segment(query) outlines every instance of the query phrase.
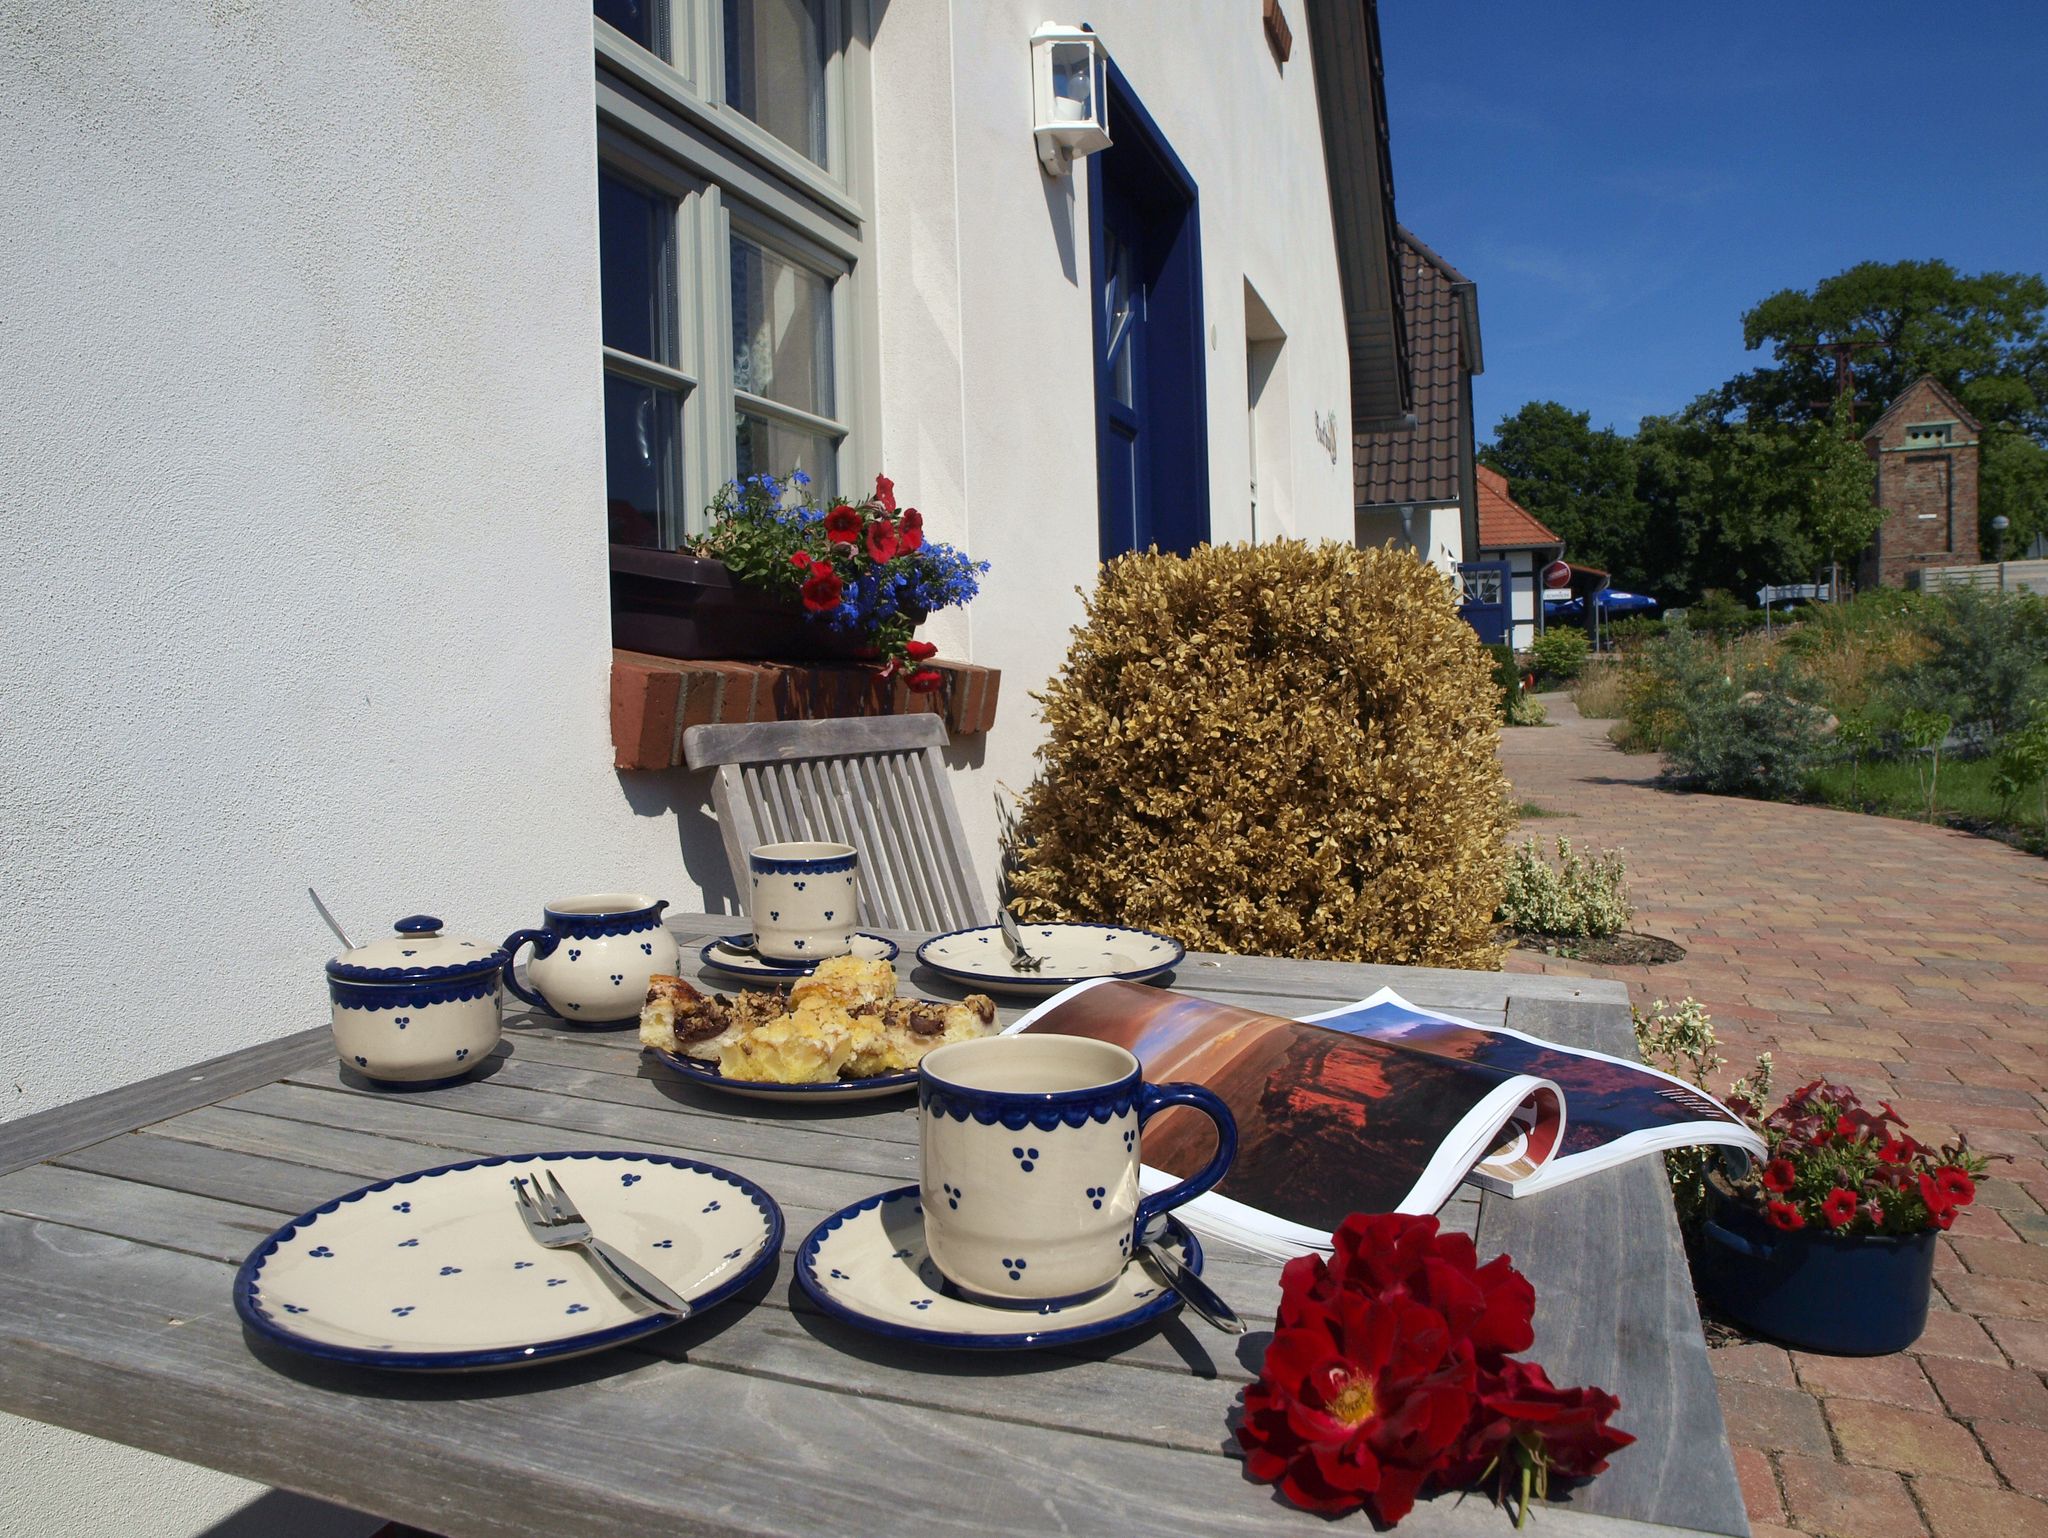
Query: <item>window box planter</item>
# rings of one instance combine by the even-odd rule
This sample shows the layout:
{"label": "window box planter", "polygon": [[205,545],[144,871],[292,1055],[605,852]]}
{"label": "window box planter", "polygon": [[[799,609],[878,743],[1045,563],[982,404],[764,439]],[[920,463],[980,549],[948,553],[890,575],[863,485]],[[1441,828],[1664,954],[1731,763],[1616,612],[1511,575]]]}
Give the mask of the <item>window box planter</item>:
{"label": "window box planter", "polygon": [[810,621],[803,609],[791,600],[739,587],[723,563],[680,553],[613,543],[610,547],[611,599],[614,645],[620,649],[680,659],[811,661],[856,659],[873,653],[862,639]]}

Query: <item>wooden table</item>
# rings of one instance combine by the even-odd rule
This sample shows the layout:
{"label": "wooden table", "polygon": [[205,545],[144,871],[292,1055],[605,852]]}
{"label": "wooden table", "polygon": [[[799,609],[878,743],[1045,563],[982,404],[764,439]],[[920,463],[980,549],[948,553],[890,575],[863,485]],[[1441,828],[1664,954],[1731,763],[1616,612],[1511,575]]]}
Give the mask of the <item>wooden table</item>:
{"label": "wooden table", "polygon": [[[829,1211],[917,1176],[915,1099],[797,1114],[701,1089],[640,1058],[633,1031],[583,1032],[508,1010],[506,1043],[487,1076],[434,1091],[390,1095],[342,1078],[326,1026],[0,1127],[0,1407],[463,1538],[503,1535],[846,1533],[1311,1534],[1326,1528],[1242,1477],[1225,1418],[1261,1358],[1277,1296],[1276,1264],[1211,1244],[1209,1277],[1254,1323],[1251,1336],[1231,1341],[1185,1313],[1153,1331],[1068,1351],[998,1356],[907,1350],[820,1316],[795,1287],[787,1253],[772,1276],[714,1313],[608,1354],[528,1371],[412,1378],[335,1367],[250,1342],[229,1303],[232,1269],[276,1225],[360,1184],[474,1155],[576,1148],[682,1151],[754,1177],[784,1205],[791,1248]],[[1639,1437],[1605,1475],[1536,1519],[1538,1533],[1612,1535],[1668,1529],[1748,1533],[1686,1270],[1658,1161],[1646,1158],[1521,1204],[1462,1192],[1443,1217],[1475,1232],[1483,1254],[1507,1250],[1538,1288],[1536,1357],[1560,1383],[1594,1382],[1621,1394],[1619,1422]],[[1624,989],[1596,981],[1193,955],[1172,985],[1289,1015],[1324,1009],[1390,983],[1417,1002],[1570,1043],[1631,1051]],[[1510,1531],[1483,1499],[1422,1504],[1401,1529],[1416,1534]],[[700,943],[733,919],[674,918],[679,938]]]}

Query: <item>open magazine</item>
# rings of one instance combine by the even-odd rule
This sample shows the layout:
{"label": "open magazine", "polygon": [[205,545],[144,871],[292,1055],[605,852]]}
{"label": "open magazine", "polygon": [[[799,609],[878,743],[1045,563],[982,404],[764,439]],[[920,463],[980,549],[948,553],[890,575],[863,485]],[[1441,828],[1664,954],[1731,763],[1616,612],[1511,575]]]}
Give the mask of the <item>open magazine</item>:
{"label": "open magazine", "polygon": [[[1414,1006],[1388,988],[1359,1003],[1296,1021],[1133,983],[1096,979],[1063,991],[1008,1029],[1095,1037],[1124,1046],[1141,1060],[1147,1081],[1203,1083],[1231,1106],[1240,1131],[1238,1156],[1219,1187],[1176,1210],[1200,1231],[1279,1257],[1330,1247],[1332,1230],[1352,1211],[1434,1212],[1465,1179],[1519,1199],[1644,1153],[1712,1143],[1761,1157],[1765,1144],[1725,1106],[1674,1076],[1606,1054],[1549,1043],[1513,1030],[1482,1026]],[[1141,1180],[1149,1192],[1190,1174],[1206,1160],[1214,1136],[1199,1113],[1169,1108],[1147,1123]]]}

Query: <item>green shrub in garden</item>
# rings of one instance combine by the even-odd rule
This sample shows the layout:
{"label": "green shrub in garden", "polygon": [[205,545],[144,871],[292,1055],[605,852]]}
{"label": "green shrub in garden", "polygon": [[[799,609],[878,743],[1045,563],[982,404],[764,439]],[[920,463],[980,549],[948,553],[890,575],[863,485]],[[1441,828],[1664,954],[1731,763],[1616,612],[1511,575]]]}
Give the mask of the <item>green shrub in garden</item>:
{"label": "green shrub in garden", "polygon": [[1947,590],[1912,611],[1915,627],[1931,649],[1914,667],[1895,671],[1894,683],[1903,703],[1930,714],[1945,714],[1980,741],[1996,739],[2025,725],[2034,702],[2048,691],[2048,603],[2030,593],[1988,595],[1969,589]]}
{"label": "green shrub in garden", "polygon": [[1552,679],[1568,682],[1577,678],[1582,670],[1590,653],[1590,643],[1586,632],[1573,627],[1561,626],[1546,631],[1537,637],[1531,649],[1532,658],[1538,674]]}
{"label": "green shrub in garden", "polygon": [[2040,814],[2044,827],[2048,827],[2048,719],[2008,736],[2001,748],[1994,767],[1993,788],[2004,804],[2009,817],[2016,802],[2031,789],[2040,796]]}
{"label": "green shrub in garden", "polygon": [[1790,665],[1742,647],[1717,645],[1687,632],[1675,632],[1644,650],[1629,710],[1631,736],[1666,753],[1668,774],[1675,782],[1716,793],[1791,799],[1799,794],[1820,753],[1825,714],[1804,699],[1802,681]]}
{"label": "green shrub in garden", "polygon": [[1538,850],[1533,837],[1511,852],[1498,918],[1524,933],[1565,938],[1600,938],[1620,932],[1633,913],[1627,893],[1625,865],[1619,851],[1604,851],[1587,860],[1576,853],[1567,837],[1556,840],[1558,864],[1553,867]]}
{"label": "green shrub in garden", "polygon": [[1695,635],[1718,636],[1739,634],[1763,625],[1764,617],[1761,611],[1751,609],[1739,599],[1722,589],[1710,589],[1684,611],[1684,628]]}

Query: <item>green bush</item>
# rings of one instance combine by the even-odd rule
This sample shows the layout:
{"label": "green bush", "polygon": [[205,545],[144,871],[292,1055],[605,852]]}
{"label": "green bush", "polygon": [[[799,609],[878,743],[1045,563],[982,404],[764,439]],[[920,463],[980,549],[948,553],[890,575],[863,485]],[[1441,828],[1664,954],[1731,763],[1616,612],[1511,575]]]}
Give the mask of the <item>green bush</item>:
{"label": "green bush", "polygon": [[2048,603],[2031,594],[1986,595],[1968,588],[1943,591],[1913,611],[1917,629],[1932,650],[1914,666],[1894,671],[1893,682],[1902,705],[1929,714],[1944,714],[1968,730],[1980,746],[2022,728],[2048,698]]}
{"label": "green bush", "polygon": [[1666,633],[1666,624],[1663,618],[1649,615],[1627,615],[1608,624],[1603,629],[1604,638],[1619,650],[1631,649],[1661,637]]}
{"label": "green bush", "polygon": [[1197,950],[1488,968],[1501,954],[1492,934],[1513,813],[1498,758],[1500,703],[1492,659],[1456,610],[1451,584],[1406,552],[1279,540],[1255,547],[1201,547],[1187,557],[1134,553],[1105,564],[1062,668],[1040,697],[1045,727],[1040,776],[1023,797],[1012,889],[1030,917],[1138,925],[1170,933]]}
{"label": "green bush", "polygon": [[1757,650],[1718,645],[1688,633],[1674,633],[1644,651],[1629,706],[1630,734],[1636,741],[1659,748],[1667,755],[1667,775],[1677,783],[1722,794],[1750,794],[1786,800],[1799,794],[1820,755],[1825,714],[1804,699],[1802,681],[1790,664]]}
{"label": "green bush", "polygon": [[1577,855],[1566,837],[1556,839],[1557,866],[1550,865],[1539,852],[1533,837],[1511,852],[1498,919],[1524,933],[1565,938],[1600,938],[1620,932],[1634,911],[1627,895],[1625,865],[1619,851],[1603,851],[1589,860]]}
{"label": "green bush", "polygon": [[1751,609],[1738,598],[1721,589],[1710,589],[1683,611],[1683,628],[1695,635],[1717,637],[1741,634],[1764,625],[1764,616],[1760,610]]}
{"label": "green bush", "polygon": [[1569,682],[1578,678],[1590,653],[1590,643],[1586,632],[1573,627],[1561,626],[1547,630],[1536,638],[1531,649],[1533,663],[1539,675],[1550,680]]}

